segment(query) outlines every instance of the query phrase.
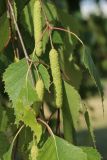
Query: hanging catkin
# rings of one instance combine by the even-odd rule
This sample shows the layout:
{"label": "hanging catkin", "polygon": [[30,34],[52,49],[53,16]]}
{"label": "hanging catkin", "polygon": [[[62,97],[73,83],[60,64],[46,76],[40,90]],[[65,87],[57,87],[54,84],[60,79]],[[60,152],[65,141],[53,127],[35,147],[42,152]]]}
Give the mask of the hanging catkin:
{"label": "hanging catkin", "polygon": [[36,91],[40,102],[44,101],[43,100],[44,94],[44,84],[42,80],[43,79],[39,79],[36,84]]}
{"label": "hanging catkin", "polygon": [[56,94],[56,107],[59,108],[62,106],[62,84],[61,75],[59,61],[58,57],[58,53],[55,49],[51,49],[50,54],[49,52],[50,63],[51,69],[53,80],[54,85]]}
{"label": "hanging catkin", "polygon": [[34,7],[33,17],[34,21],[34,31],[35,45],[36,54],[38,57],[41,56],[42,52],[42,42],[41,38],[42,32],[42,17],[41,8],[41,4],[40,0],[35,0]]}

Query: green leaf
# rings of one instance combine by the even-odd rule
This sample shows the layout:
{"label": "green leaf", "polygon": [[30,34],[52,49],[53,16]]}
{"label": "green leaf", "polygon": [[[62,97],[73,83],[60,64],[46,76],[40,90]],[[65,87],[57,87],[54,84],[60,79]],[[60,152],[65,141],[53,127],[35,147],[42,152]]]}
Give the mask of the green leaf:
{"label": "green leaf", "polygon": [[91,147],[81,147],[83,151],[87,154],[87,160],[101,160],[102,158],[99,152],[95,149]]}
{"label": "green leaf", "polygon": [[[71,31],[76,33],[80,30],[82,26],[81,27],[81,22],[78,21],[80,20],[71,15],[65,12],[61,9],[57,8],[58,16],[59,16],[59,20],[63,26],[67,29],[68,26],[71,30]],[[72,38],[72,35],[71,36]]]}
{"label": "green leaf", "polygon": [[6,131],[8,124],[8,118],[6,112],[2,106],[0,106],[0,132],[2,132]]}
{"label": "green leaf", "polygon": [[64,136],[65,140],[66,140],[71,143],[74,144],[75,144],[76,140],[75,135],[75,131],[74,126],[72,120],[72,119],[69,108],[65,106],[69,105],[68,104],[65,93],[64,94],[64,101],[62,109],[63,113],[62,111],[63,119],[63,124]]}
{"label": "green leaf", "polygon": [[77,128],[77,124],[79,116],[79,112],[81,107],[81,99],[79,93],[78,94],[77,90],[73,89],[75,88],[73,87],[67,83],[65,82],[64,81],[64,85],[65,93],[67,98],[68,104],[69,105],[65,107],[69,107],[70,112],[72,119],[74,127]]}
{"label": "green leaf", "polygon": [[3,76],[3,79],[5,83],[5,90],[8,94],[10,98],[10,100],[12,100],[17,124],[20,120],[22,121],[28,126],[30,127],[33,132],[34,130],[35,135],[37,136],[37,140],[39,141],[41,134],[41,127],[36,121],[35,117],[36,117],[34,112],[33,111],[30,107],[34,102],[38,101],[38,98],[35,89],[32,84],[32,82],[30,78],[30,76],[29,75],[26,82],[26,76],[28,69],[28,67],[25,59],[23,59],[19,61],[19,62],[11,64],[6,70],[6,71]]}
{"label": "green leaf", "polygon": [[29,126],[34,133],[37,139],[37,142],[39,142],[41,136],[42,130],[41,125],[40,125],[37,123],[35,113],[31,107],[27,106],[23,106],[23,102],[18,102],[16,105],[15,109],[15,113],[16,115],[17,121],[21,121],[19,120],[23,121],[26,126]]}
{"label": "green leaf", "polygon": [[44,0],[44,9],[49,21],[50,22],[54,24],[56,19],[57,20],[58,20],[58,16],[57,11],[55,7],[56,6],[52,4],[54,3],[49,2],[45,2]]}
{"label": "green leaf", "polygon": [[3,155],[3,160],[11,160],[12,158],[12,152],[14,144],[15,141],[17,137],[23,128],[24,126],[25,125],[21,126],[17,133],[16,134],[10,146],[8,151]]}
{"label": "green leaf", "polygon": [[11,160],[12,159],[12,155],[13,143],[12,143],[9,149],[3,156],[3,160]]}
{"label": "green leaf", "polygon": [[81,83],[82,77],[82,73],[79,67],[72,61],[69,63],[68,61],[68,64],[66,60],[65,66],[66,64],[65,68],[65,72],[66,74],[68,79],[67,79],[70,84],[76,89],[79,90],[80,85]]}
{"label": "green leaf", "polygon": [[88,111],[86,110],[84,114],[86,123],[91,137],[94,145],[96,148],[95,141],[96,143],[95,138],[95,137],[93,129],[91,122],[91,119]]}
{"label": "green leaf", "polygon": [[29,105],[33,103],[37,99],[37,95],[35,90],[32,84],[32,82],[29,74],[27,79],[26,77],[27,75],[28,67],[27,63],[25,59],[20,60],[19,62],[11,64],[6,70],[3,76],[3,80],[5,83],[5,92],[7,92],[10,98],[10,100],[12,100],[14,106],[18,100],[19,101],[23,99],[23,103],[25,103],[25,105],[29,104]]}
{"label": "green leaf", "polygon": [[64,77],[66,80],[67,81],[73,86],[75,87],[75,89],[79,90],[82,78],[82,72],[79,66],[75,63],[74,64],[73,57],[73,51],[74,53],[73,48],[71,45],[68,41],[67,35],[64,39],[65,39],[64,42],[65,46],[64,47],[66,48],[62,48],[60,52],[61,66],[64,76]]}
{"label": "green leaf", "polygon": [[26,4],[29,0],[22,0],[24,1],[15,0],[18,11],[18,14],[20,14],[22,10],[25,6]]}
{"label": "green leaf", "polygon": [[44,80],[45,87],[49,92],[50,82],[50,76],[46,68],[41,64],[38,66],[38,69],[41,75],[43,82]]}
{"label": "green leaf", "polygon": [[60,31],[54,31],[52,37],[52,39],[53,43],[62,44],[63,44],[63,41],[59,32]]}
{"label": "green leaf", "polygon": [[74,144],[75,144],[76,139],[75,138],[75,132],[74,125],[72,120],[72,116],[70,110],[68,101],[67,96],[65,89],[64,87],[63,94],[63,98],[64,96],[62,111],[63,120],[63,124],[64,136],[65,140],[66,140],[71,143]]}
{"label": "green leaf", "polygon": [[7,152],[7,151],[9,147],[9,142],[6,136],[3,132],[0,132],[0,159],[2,159],[4,153]]}
{"label": "green leaf", "polygon": [[3,14],[6,9],[6,2],[4,0],[0,0],[0,16]]}
{"label": "green leaf", "polygon": [[7,44],[8,44],[10,36],[9,23],[9,19],[8,21],[7,15],[5,12],[2,16],[1,18],[0,16],[0,50],[1,52],[4,48],[4,46],[5,48]]}
{"label": "green leaf", "polygon": [[45,33],[43,36],[43,42],[42,40],[43,46],[43,53],[45,53],[46,47],[47,43],[48,45],[49,38],[49,34],[50,33],[46,32]]}
{"label": "green leaf", "polygon": [[87,156],[82,150],[82,149],[71,144],[70,144],[66,141],[56,136],[54,137],[52,137],[48,138],[48,139],[41,150],[39,151],[38,155],[37,160],[50,160],[48,159],[55,160],[87,160]]}
{"label": "green leaf", "polygon": [[89,72],[96,85],[98,88],[99,92],[101,96],[102,102],[103,104],[104,96],[102,87],[99,77],[98,72],[95,66],[90,54],[88,48],[84,49],[83,47],[82,52],[82,62],[86,68],[86,70],[87,68]]}
{"label": "green leaf", "polygon": [[33,12],[34,0],[31,0],[25,7],[23,10],[23,11],[20,18],[21,24],[24,26],[25,30],[29,31],[29,32],[31,35],[32,37],[34,32],[33,25]]}
{"label": "green leaf", "polygon": [[[29,156],[29,152],[31,149],[33,137],[35,137],[35,136],[29,127],[24,127],[22,131],[20,133],[18,137],[17,153],[19,159],[26,159],[27,160]],[[36,142],[36,139],[35,140]]]}

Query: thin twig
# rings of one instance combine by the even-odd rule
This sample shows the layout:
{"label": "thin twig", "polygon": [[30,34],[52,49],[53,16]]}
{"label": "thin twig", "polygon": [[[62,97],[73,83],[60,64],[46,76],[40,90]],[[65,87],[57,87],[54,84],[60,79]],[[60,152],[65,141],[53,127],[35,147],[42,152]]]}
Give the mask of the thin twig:
{"label": "thin twig", "polygon": [[51,32],[51,30],[49,30],[49,33],[50,41],[52,49],[54,48],[52,41]]}
{"label": "thin twig", "polygon": [[50,135],[54,138],[55,137],[53,132],[49,125],[44,121],[42,119],[38,118],[37,119],[38,121],[45,125]]}
{"label": "thin twig", "polygon": [[49,122],[53,116],[56,112],[56,110],[52,113],[51,114],[47,122],[48,124]]}
{"label": "thin twig", "polygon": [[22,37],[20,33],[20,31],[16,21],[13,9],[10,2],[8,1],[10,0],[7,1],[11,12],[11,14],[13,18],[14,23],[19,37],[23,50],[25,56],[28,61],[29,59],[29,57],[26,50]]}
{"label": "thin twig", "polygon": [[50,66],[41,60],[39,60],[39,64],[41,64],[47,67],[48,68],[50,68]]}
{"label": "thin twig", "polygon": [[[10,0],[7,0],[11,13],[11,14],[13,18],[14,24],[16,29],[21,43],[23,50],[27,63],[27,64],[29,68],[29,61],[30,59],[27,53],[23,40],[18,26],[16,21],[13,9],[10,2],[8,1]],[[34,80],[31,69],[30,71],[30,75],[32,80],[33,86],[35,84]]]}
{"label": "thin twig", "polygon": [[15,41],[15,36],[16,36],[14,32],[13,31],[12,18],[9,6],[7,4],[8,15],[9,19],[9,23],[11,35],[11,41],[14,54],[15,57],[18,57],[19,60],[19,55],[18,48],[16,48],[14,43]]}
{"label": "thin twig", "polygon": [[66,29],[57,27],[53,27],[53,30],[58,30],[66,32],[73,35],[74,36],[78,39],[78,40],[83,46],[84,48],[84,44],[82,40],[74,33]]}
{"label": "thin twig", "polygon": [[25,125],[23,124],[19,129],[14,138],[12,142],[13,145],[18,135],[21,131]]}

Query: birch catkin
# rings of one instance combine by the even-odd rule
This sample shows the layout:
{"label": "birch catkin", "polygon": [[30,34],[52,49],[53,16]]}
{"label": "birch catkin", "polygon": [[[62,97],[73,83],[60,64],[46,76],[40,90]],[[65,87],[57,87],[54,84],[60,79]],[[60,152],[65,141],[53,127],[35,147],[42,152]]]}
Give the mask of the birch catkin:
{"label": "birch catkin", "polygon": [[44,101],[43,100],[44,94],[44,84],[42,80],[43,79],[39,79],[36,84],[36,91],[40,102]]}
{"label": "birch catkin", "polygon": [[53,81],[55,89],[56,95],[56,107],[59,108],[62,106],[62,84],[61,75],[59,62],[58,55],[57,51],[55,49],[51,49],[50,54],[49,52],[50,64],[52,73]]}
{"label": "birch catkin", "polygon": [[35,0],[34,7],[33,17],[34,21],[34,31],[35,45],[36,54],[38,57],[41,56],[42,52],[42,42],[41,38],[42,32],[42,17],[41,8],[41,4],[40,0]]}

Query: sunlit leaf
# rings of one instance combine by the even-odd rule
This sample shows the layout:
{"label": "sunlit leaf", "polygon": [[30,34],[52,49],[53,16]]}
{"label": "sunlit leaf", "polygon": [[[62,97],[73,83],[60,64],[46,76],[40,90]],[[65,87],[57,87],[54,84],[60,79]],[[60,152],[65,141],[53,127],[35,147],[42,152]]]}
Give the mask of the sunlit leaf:
{"label": "sunlit leaf", "polygon": [[60,138],[55,136],[56,137],[52,137],[48,138],[48,139],[41,150],[39,151],[38,155],[37,160],[50,160],[48,159],[55,160],[87,160],[87,155],[83,152],[81,148],[75,146]]}
{"label": "sunlit leaf", "polygon": [[[68,107],[72,118],[73,124],[75,128],[77,128],[77,124],[79,116],[79,112],[81,107],[81,99],[79,93],[78,94],[77,90],[73,89],[75,88],[73,87],[66,82],[64,82],[65,93],[66,95],[67,100],[67,104],[65,104],[66,106],[64,107]],[[67,105],[68,103],[68,106]]]}
{"label": "sunlit leaf", "polygon": [[87,155],[87,160],[101,160],[102,158],[99,152],[95,149],[91,147],[82,147],[82,149]]}
{"label": "sunlit leaf", "polygon": [[16,63],[11,64],[6,70],[4,74],[3,79],[5,83],[5,90],[8,94],[13,103],[14,106],[16,102],[22,100],[23,98],[23,103],[28,104],[30,104],[28,105],[32,104],[35,100],[36,102],[37,96],[36,92],[32,84],[31,78],[29,74],[27,79],[27,75],[28,67],[26,60],[24,59]]}

